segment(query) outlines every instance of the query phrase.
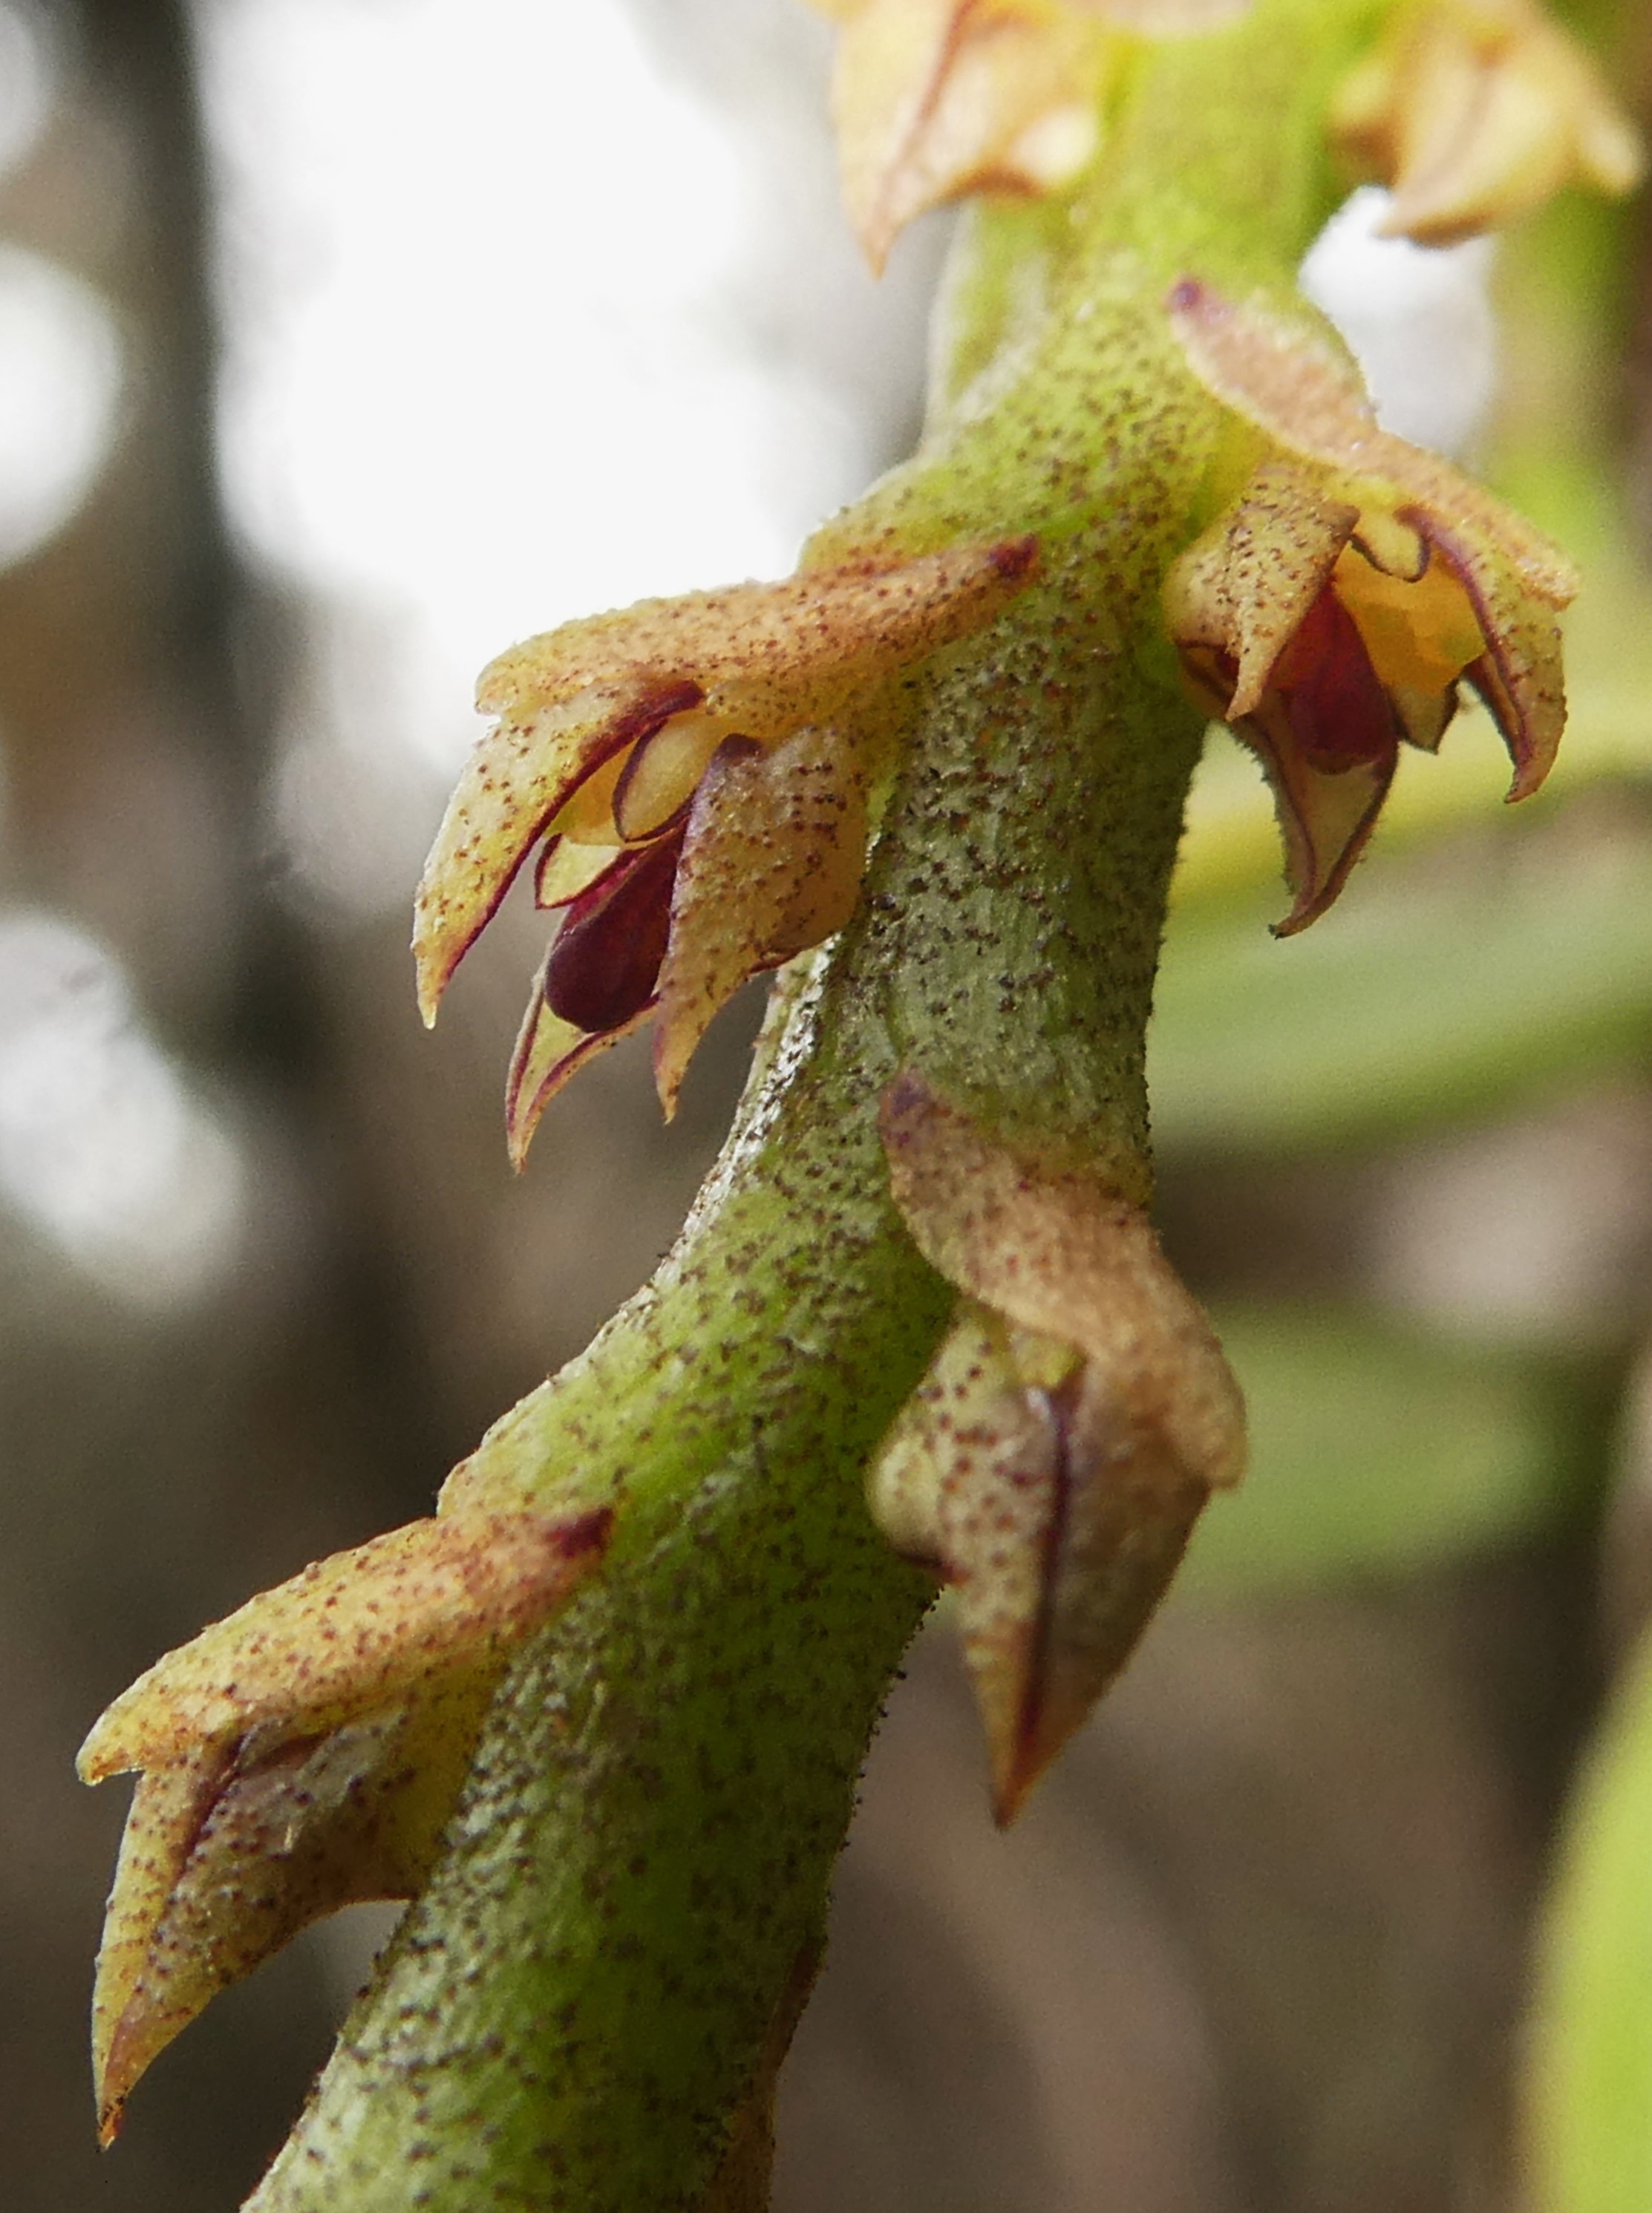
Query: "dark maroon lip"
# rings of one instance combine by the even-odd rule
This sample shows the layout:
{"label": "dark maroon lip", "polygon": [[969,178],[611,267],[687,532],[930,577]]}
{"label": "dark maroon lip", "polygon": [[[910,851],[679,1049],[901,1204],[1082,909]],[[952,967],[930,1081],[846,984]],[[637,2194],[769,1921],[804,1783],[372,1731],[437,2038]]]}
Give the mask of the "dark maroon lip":
{"label": "dark maroon lip", "polygon": [[553,1015],[589,1034],[617,1029],[644,1009],[654,996],[668,940],[671,893],[682,843],[682,830],[629,854],[571,902],[545,968],[544,997]]}

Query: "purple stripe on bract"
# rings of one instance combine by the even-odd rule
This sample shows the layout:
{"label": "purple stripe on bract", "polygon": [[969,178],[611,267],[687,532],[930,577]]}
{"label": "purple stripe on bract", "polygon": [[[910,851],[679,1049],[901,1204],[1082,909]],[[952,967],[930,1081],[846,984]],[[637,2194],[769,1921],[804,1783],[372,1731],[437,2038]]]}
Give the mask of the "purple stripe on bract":
{"label": "purple stripe on bract", "polygon": [[628,857],[570,904],[546,965],[544,989],[546,1003],[556,1015],[590,1033],[604,1033],[630,1021],[648,1004],[655,991],[668,936],[671,893],[682,841],[681,831]]}

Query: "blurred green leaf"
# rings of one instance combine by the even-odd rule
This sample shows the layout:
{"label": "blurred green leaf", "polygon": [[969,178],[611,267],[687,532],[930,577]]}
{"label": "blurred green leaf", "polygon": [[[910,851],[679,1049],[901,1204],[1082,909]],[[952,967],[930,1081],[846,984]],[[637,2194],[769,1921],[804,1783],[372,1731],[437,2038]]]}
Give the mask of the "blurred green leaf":
{"label": "blurred green leaf", "polygon": [[1652,835],[1636,835],[1597,838],[1551,858],[1536,838],[1493,842],[1484,863],[1355,884],[1338,909],[1300,937],[1280,942],[1266,934],[1281,901],[1257,895],[1189,908],[1173,918],[1148,1052],[1156,1140],[1162,1149],[1271,1152],[1386,1138],[1430,1120],[1492,1109],[1558,1081],[1639,1058],[1652,1039]]}
{"label": "blurred green leaf", "polygon": [[1621,1678],[1576,1793],[1543,1932],[1536,2012],[1528,2042],[1527,2103],[1533,2213],[1644,2213],[1652,2204],[1652,1637],[1648,1637]]}
{"label": "blurred green leaf", "polygon": [[1357,1576],[1399,1575],[1511,1543],[1563,1520],[1585,1490],[1595,1424],[1581,1384],[1564,1369],[1509,1350],[1445,1343],[1356,1313],[1294,1307],[1220,1308],[1214,1321],[1249,1401],[1252,1469],[1238,1491],[1211,1502],[1192,1543],[1180,1588],[1199,1597],[1223,1597],[1342,1583]]}

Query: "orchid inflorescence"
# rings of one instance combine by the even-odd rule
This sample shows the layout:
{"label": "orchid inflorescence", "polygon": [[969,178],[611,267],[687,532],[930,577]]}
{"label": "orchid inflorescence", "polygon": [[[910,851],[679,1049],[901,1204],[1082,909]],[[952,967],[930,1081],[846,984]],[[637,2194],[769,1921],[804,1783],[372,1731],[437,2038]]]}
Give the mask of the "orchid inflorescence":
{"label": "orchid inflorescence", "polygon": [[[479,704],[496,718],[465,767],[419,887],[414,940],[422,1011],[431,1021],[456,969],[524,868],[556,930],[533,984],[506,1089],[509,1149],[519,1167],[547,1103],[590,1057],[653,1016],[655,1082],[668,1114],[698,1040],[741,985],[859,925],[863,878],[901,771],[918,676],[975,651],[1037,599],[1055,555],[1023,513],[984,534],[927,523],[845,556],[844,527],[784,582],[741,584],[573,622],[504,653],[483,675]],[[1243,1410],[1219,1346],[1157,1245],[1143,1156],[1011,1129],[895,1052],[899,1073],[865,1103],[879,1118],[886,1204],[954,1301],[926,1368],[871,1459],[871,1512],[893,1546],[951,1587],[991,1751],[996,1810],[1006,1820],[1128,1655],[1210,1492],[1241,1472]],[[141,1771],[100,1961],[96,2067],[106,2133],[139,2072],[209,1996],[316,1915],[355,1897],[407,1894],[424,1880],[509,1655],[603,1567],[626,1511],[624,1479],[574,1468],[539,1510],[490,1512],[461,1481],[436,1517],[307,1571],[164,1660],[111,1708],[84,1749],[87,1777]],[[1542,783],[1564,722],[1558,618],[1576,583],[1564,558],[1451,465],[1380,428],[1348,354],[1301,299],[1242,291],[1192,265],[1147,299],[1145,344],[1205,409],[1210,449],[1179,539],[1143,593],[1196,701],[1251,745],[1275,791],[1296,931],[1332,903],[1369,837],[1404,743],[1432,751],[1467,686],[1486,704],[1511,753],[1516,799]],[[1147,44],[1223,35],[1246,0],[821,0],[840,27],[835,100],[847,204],[875,264],[914,215],[960,195],[1059,196],[1106,160],[1115,108]],[[1571,177],[1622,190],[1639,156],[1586,57],[1527,0],[1394,0],[1326,119],[1334,157],[1393,187],[1390,227],[1439,241],[1514,217]],[[1055,706],[1039,776],[1084,778]]]}

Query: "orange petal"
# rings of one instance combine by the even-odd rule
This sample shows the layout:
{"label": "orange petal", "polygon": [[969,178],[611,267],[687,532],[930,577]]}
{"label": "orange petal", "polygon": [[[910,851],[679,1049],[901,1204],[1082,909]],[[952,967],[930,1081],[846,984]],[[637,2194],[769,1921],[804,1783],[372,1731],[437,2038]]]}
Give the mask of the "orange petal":
{"label": "orange petal", "polygon": [[569,905],[595,885],[625,857],[626,848],[618,845],[591,845],[553,836],[542,847],[534,875],[535,905],[542,911],[556,910]]}
{"label": "orange petal", "polygon": [[412,1896],[433,1864],[440,1835],[460,1789],[502,1664],[451,1691],[257,1754],[226,1759],[223,1747],[207,1747],[194,1759],[141,1777],[130,1813],[99,1957],[94,2008],[94,2064],[101,2142],[116,2133],[126,2099],[149,2064],[219,1991],[245,1977],[307,1925],[351,1902]]}
{"label": "orange petal", "polygon": [[618,612],[576,620],[514,647],[491,662],[479,681],[478,708],[515,719],[568,701],[591,686],[610,684],[626,692],[690,680],[704,692],[706,708],[765,740],[781,736],[868,676],[887,674],[978,629],[1031,580],[1036,564],[1036,540],[1026,536],[1007,541],[967,544],[893,564],[862,561],[810,569],[777,582],[741,584],[668,600],[649,600]]}
{"label": "orange petal", "polygon": [[1046,1394],[1023,1389],[1005,1349],[1003,1332],[986,1310],[966,1300],[930,1369],[880,1450],[870,1478],[869,1503],[881,1528],[903,1555],[938,1569],[954,1594],[960,1632],[991,1758],[995,1808],[1001,1822],[1010,1819],[1032,1776],[1048,1677],[1046,1586],[1064,1503],[1059,1422]]}
{"label": "orange petal", "polygon": [[176,2032],[175,2027],[152,2036],[136,2027],[121,2033],[149,1957],[153,1937],[217,1789],[229,1755],[222,1743],[196,1746],[171,1765],[140,1777],[126,1820],[97,1960],[92,2020],[93,2070],[100,2143],[107,2146],[118,2131],[125,2099],[144,2070]]}
{"label": "orange petal", "polygon": [[1426,99],[1415,92],[1398,129],[1393,200],[1381,228],[1384,234],[1436,245],[1449,244],[1509,222],[1543,204],[1567,180],[1574,163],[1575,136],[1571,118],[1546,70],[1532,69],[1529,58],[1509,53],[1484,60],[1462,40],[1453,52],[1436,46],[1432,69],[1438,96]]}
{"label": "orange petal", "polygon": [[1423,515],[1457,525],[1499,547],[1502,559],[1527,591],[1555,609],[1567,605],[1577,589],[1576,571],[1559,549],[1447,460],[1380,428],[1356,369],[1317,329],[1279,315],[1259,299],[1232,303],[1207,286],[1188,278],[1174,287],[1167,304],[1170,319],[1193,372],[1216,396],[1289,453],[1330,472],[1321,490],[1377,513],[1396,514],[1421,529]]}
{"label": "orange petal", "polygon": [[671,1115],[686,1064],[716,1014],[748,978],[823,941],[845,924],[854,909],[863,868],[867,831],[865,777],[854,745],[839,730],[808,728],[766,755],[749,741],[726,742],[708,767],[691,810],[672,905],[669,946],[659,978],[659,1022],[654,1054],[656,1086],[665,1113]]}
{"label": "orange petal", "polygon": [[1385,689],[1442,695],[1449,692],[1464,670],[1484,651],[1484,642],[1468,592],[1444,560],[1436,558],[1425,538],[1420,541],[1420,558],[1412,574],[1395,574],[1374,563],[1358,534],[1338,561],[1334,573],[1336,594],[1355,623]]}
{"label": "orange petal", "polygon": [[[1115,1388],[1142,1419],[1164,1425],[1177,1458],[1212,1487],[1236,1483],[1243,1466],[1242,1401],[1203,1313],[1164,1259],[1139,1204],[1092,1175],[1039,1168],[1003,1146],[908,1071],[886,1094],[881,1123],[895,1201],[925,1258],[954,1283],[1020,1328],[1068,1345],[1115,1377]],[[1138,1170],[1131,1185],[1141,1196]]]}

